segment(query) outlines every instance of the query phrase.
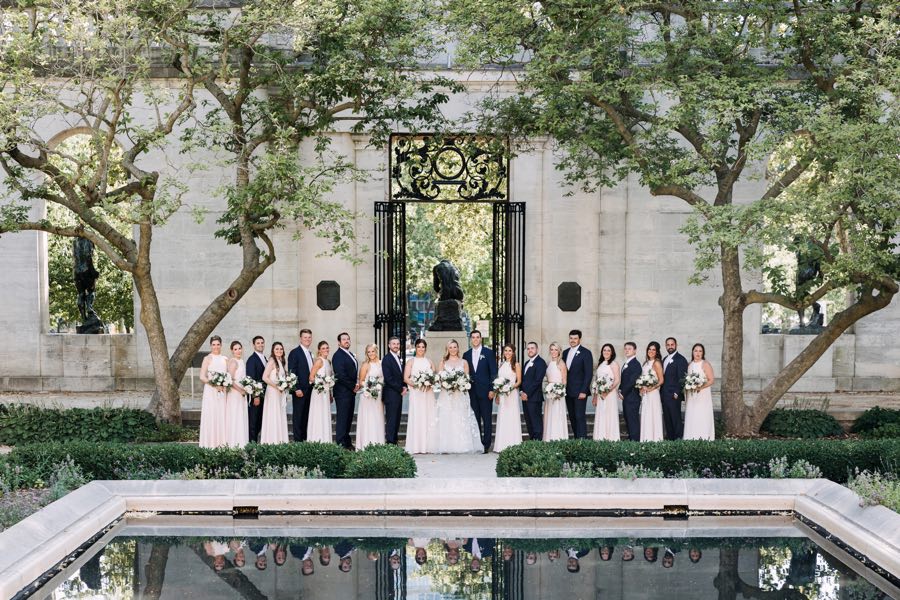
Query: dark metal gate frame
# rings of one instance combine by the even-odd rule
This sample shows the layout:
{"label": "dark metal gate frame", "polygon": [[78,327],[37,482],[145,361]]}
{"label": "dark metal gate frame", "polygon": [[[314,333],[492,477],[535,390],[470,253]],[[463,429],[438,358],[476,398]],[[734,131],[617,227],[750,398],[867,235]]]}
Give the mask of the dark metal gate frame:
{"label": "dark metal gate frame", "polygon": [[[491,340],[497,353],[505,343],[515,344],[519,357],[524,357],[525,296],[524,292],[525,204],[521,202],[509,202],[509,181],[508,156],[492,166],[500,170],[504,180],[503,188],[487,186],[485,174],[493,156],[480,150],[469,156],[459,147],[472,136],[453,136],[441,138],[439,149],[429,156],[427,145],[435,136],[428,134],[412,135],[392,134],[389,148],[389,201],[375,203],[375,278],[374,282],[376,342],[383,350],[390,338],[396,336],[405,339],[408,315],[408,304],[406,282],[406,202],[487,202],[493,205],[492,260],[492,301]],[[448,175],[437,166],[435,157],[445,152],[458,156],[460,161],[459,169]],[[394,189],[395,176],[399,183],[404,159],[413,162],[412,177]],[[456,185],[460,194],[452,199],[439,199],[442,185]],[[425,140],[425,146],[416,150],[410,140]]]}

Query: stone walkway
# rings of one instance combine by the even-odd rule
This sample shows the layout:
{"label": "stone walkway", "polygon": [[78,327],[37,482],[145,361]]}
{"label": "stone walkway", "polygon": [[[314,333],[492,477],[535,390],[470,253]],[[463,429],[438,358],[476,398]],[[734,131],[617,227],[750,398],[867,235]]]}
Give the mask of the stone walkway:
{"label": "stone walkway", "polygon": [[465,455],[414,455],[417,467],[417,478],[423,478],[461,479],[478,478],[496,478],[495,469],[498,455],[494,453],[489,454]]}

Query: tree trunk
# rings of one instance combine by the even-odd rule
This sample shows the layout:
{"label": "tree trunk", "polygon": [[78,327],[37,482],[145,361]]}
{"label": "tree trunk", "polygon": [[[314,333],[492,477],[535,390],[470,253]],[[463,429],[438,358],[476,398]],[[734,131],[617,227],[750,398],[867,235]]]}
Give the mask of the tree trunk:
{"label": "tree trunk", "polygon": [[727,432],[732,435],[747,435],[753,433],[750,427],[749,411],[744,401],[743,390],[744,385],[743,368],[743,316],[745,305],[742,289],[739,257],[736,249],[723,247],[721,251],[721,263],[723,283],[723,292],[719,300],[723,315],[722,371],[720,388],[722,412]]}
{"label": "tree trunk", "polygon": [[165,578],[165,572],[170,548],[169,544],[159,544],[152,544],[150,556],[147,564],[145,568],[146,584],[141,598],[149,600],[159,600],[162,594],[162,590]]}
{"label": "tree trunk", "polygon": [[168,348],[158,300],[150,271],[149,265],[140,265],[134,269],[133,277],[137,292],[141,302],[140,319],[147,335],[154,372],[156,390],[152,397],[149,409],[159,420],[177,424],[181,424],[181,409],[178,383],[180,379],[175,379],[170,365]]}
{"label": "tree trunk", "polygon": [[758,431],[766,417],[784,395],[815,363],[841,335],[845,331],[860,319],[889,305],[897,290],[881,290],[876,296],[869,292],[862,295],[857,302],[837,314],[823,330],[786,366],[763,388],[754,403],[750,412],[749,425],[753,431]]}

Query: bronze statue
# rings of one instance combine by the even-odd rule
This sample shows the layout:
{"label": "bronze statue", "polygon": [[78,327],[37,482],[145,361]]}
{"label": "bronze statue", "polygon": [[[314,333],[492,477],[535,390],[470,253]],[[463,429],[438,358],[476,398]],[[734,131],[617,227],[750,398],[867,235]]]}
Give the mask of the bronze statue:
{"label": "bronze statue", "polygon": [[435,320],[429,328],[430,331],[463,331],[462,314],[462,302],[464,295],[460,283],[460,274],[457,268],[447,259],[442,259],[433,269],[433,287],[438,296],[435,306]]}
{"label": "bronze statue", "polygon": [[74,274],[74,279],[77,292],[77,304],[83,323],[76,328],[77,333],[93,334],[105,333],[105,327],[93,307],[95,296],[95,283],[99,276],[99,272],[95,268],[93,262],[93,255],[94,245],[90,240],[78,237],[73,240]]}
{"label": "bronze statue", "polygon": [[[804,244],[799,238],[794,240],[797,247],[795,254],[797,263],[796,282],[795,292],[798,298],[807,294],[811,284],[819,279],[821,275],[821,263],[818,250],[812,243],[808,241]],[[806,311],[802,309],[798,310],[800,330],[805,327],[804,318]]]}

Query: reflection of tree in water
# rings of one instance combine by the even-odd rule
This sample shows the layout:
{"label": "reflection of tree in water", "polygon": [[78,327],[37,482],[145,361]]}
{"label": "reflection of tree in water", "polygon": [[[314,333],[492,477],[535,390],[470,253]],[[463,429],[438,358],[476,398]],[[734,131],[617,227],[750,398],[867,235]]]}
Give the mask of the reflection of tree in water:
{"label": "reflection of tree in water", "polygon": [[88,597],[96,597],[96,592],[101,592],[106,597],[132,597],[135,579],[134,570],[134,560],[136,548],[136,541],[112,541],[92,557],[82,566],[77,577],[73,577],[61,583],[59,589],[63,597],[71,598]]}
{"label": "reflection of tree in water", "polygon": [[[428,558],[427,562],[411,572],[409,577],[416,579],[428,577],[433,591],[454,598],[478,600],[491,598],[491,573],[493,557],[484,558],[481,562],[480,570],[476,572],[471,571],[470,567],[471,555],[464,550],[460,550],[460,558],[458,564],[452,565],[447,561],[447,552],[442,542],[438,540],[434,540],[427,546]],[[414,553],[414,548],[408,547],[406,551]],[[415,563],[410,559],[411,564]]]}
{"label": "reflection of tree in water", "polygon": [[268,597],[259,590],[251,580],[238,569],[234,565],[231,561],[226,558],[224,562],[226,566],[220,571],[216,572],[214,563],[215,558],[208,555],[202,546],[195,545],[191,548],[197,555],[217,576],[240,594],[240,596],[248,600],[267,600]]}

